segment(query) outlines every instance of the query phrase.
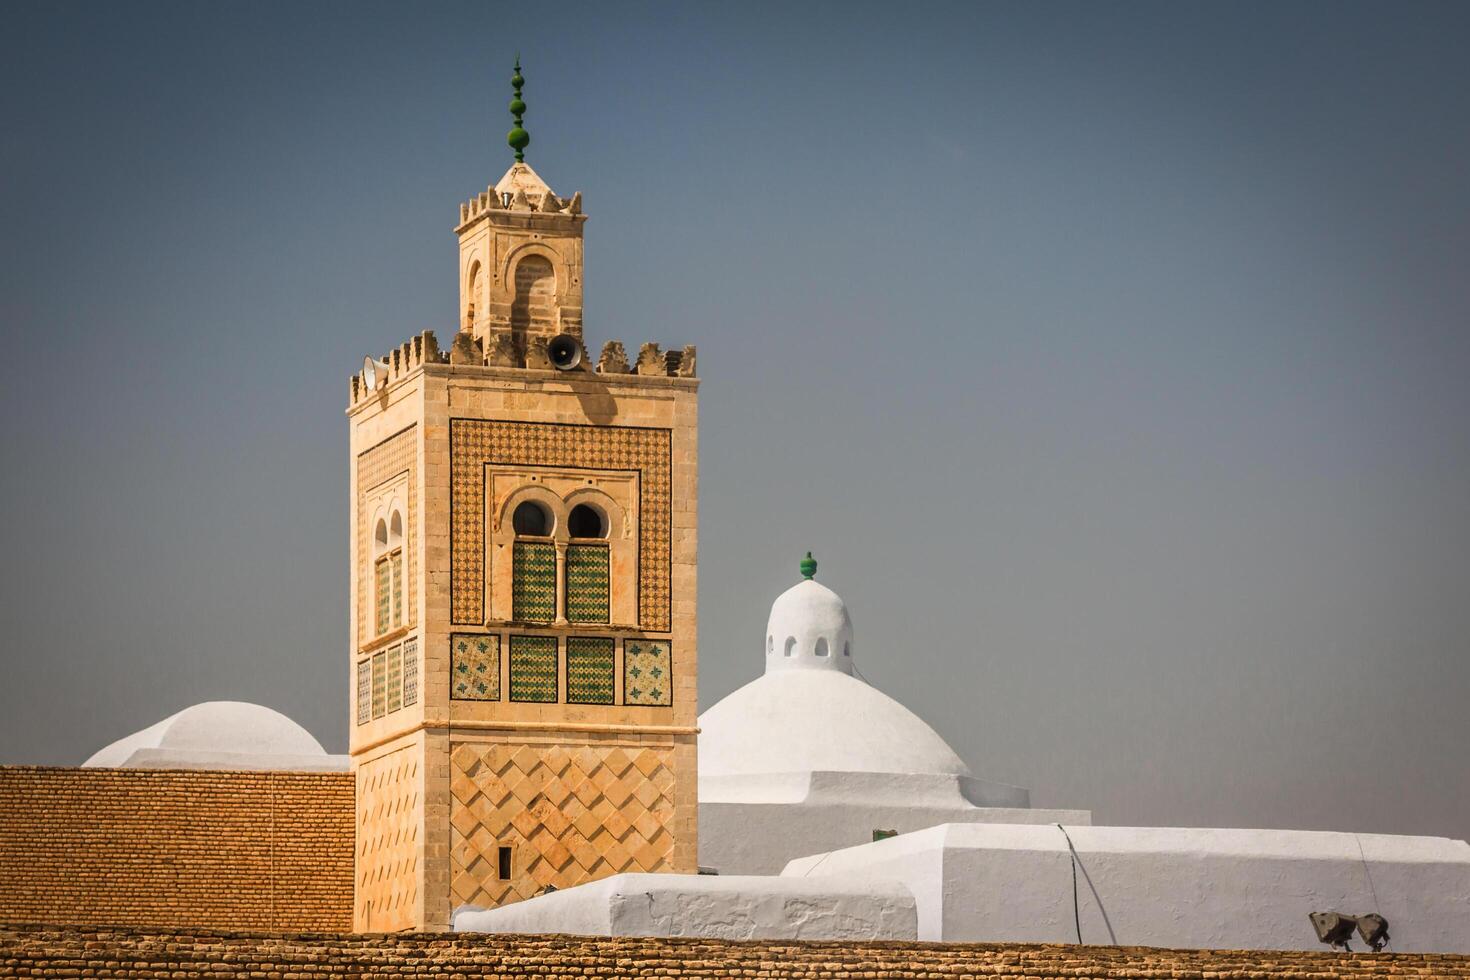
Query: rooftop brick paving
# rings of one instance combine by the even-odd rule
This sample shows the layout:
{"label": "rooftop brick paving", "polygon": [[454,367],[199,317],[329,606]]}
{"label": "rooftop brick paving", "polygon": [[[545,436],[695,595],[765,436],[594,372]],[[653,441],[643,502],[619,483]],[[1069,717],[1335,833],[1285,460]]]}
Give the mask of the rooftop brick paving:
{"label": "rooftop brick paving", "polygon": [[1470,956],[1314,952],[1190,951],[1093,946],[821,942],[729,942],[702,940],[525,936],[277,934],[186,931],[167,933],[86,928],[0,927],[0,977],[90,978],[246,977],[258,980],[309,980],[366,975],[389,977],[723,978],[951,978],[955,977],[1090,978],[1097,980],[1357,980],[1361,978],[1470,978]]}

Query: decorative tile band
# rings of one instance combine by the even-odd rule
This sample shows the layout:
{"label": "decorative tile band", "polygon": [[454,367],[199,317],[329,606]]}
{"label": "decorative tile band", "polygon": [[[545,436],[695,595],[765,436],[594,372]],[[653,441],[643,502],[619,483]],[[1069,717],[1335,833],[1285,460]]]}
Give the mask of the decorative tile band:
{"label": "decorative tile band", "polygon": [[624,644],[624,703],[630,705],[668,706],[672,704],[672,690],[671,648],[669,641],[628,640]]}
{"label": "decorative tile band", "polygon": [[556,561],[555,546],[548,542],[516,541],[513,546],[513,618],[520,622],[553,622],[556,612]]}
{"label": "decorative tile band", "polygon": [[495,701],[500,699],[500,637],[496,635],[451,634],[451,699]]}
{"label": "decorative tile band", "polygon": [[668,630],[671,620],[671,433],[669,429],[555,424],[467,419],[450,420],[451,479],[451,613],[454,624],[484,624],[485,465],[490,464],[558,466],[639,472],[638,526],[639,530],[638,604],[640,627],[657,631]]}
{"label": "decorative tile band", "polygon": [[569,637],[567,641],[566,660],[566,693],[567,703],[614,704],[614,639],[599,637]]}
{"label": "decorative tile band", "polygon": [[574,623],[608,623],[610,619],[609,550],[606,544],[574,544],[567,547],[565,576],[566,582],[565,608],[567,621]]}
{"label": "decorative tile band", "polygon": [[558,642],[555,636],[510,636],[510,701],[554,703],[558,701]]}
{"label": "decorative tile band", "polygon": [[417,703],[418,695],[418,638],[412,638],[405,641],[403,645],[403,706],[408,707]]}

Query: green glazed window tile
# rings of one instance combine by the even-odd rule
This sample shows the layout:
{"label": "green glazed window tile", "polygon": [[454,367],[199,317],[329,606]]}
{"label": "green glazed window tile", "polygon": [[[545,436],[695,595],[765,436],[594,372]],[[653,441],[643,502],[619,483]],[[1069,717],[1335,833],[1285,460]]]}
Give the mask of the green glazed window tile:
{"label": "green glazed window tile", "polygon": [[607,623],[610,619],[609,548],[604,544],[578,544],[567,547],[566,568],[566,618],[572,623]]}
{"label": "green glazed window tile", "polygon": [[418,672],[417,639],[413,638],[405,641],[403,645],[403,689],[402,702],[405,707],[411,706],[417,703],[418,681]]}
{"label": "green glazed window tile", "polygon": [[567,641],[566,667],[567,679],[567,703],[614,704],[614,642],[611,638],[593,637],[569,637]]}
{"label": "green glazed window tile", "polygon": [[356,674],[357,693],[356,718],[358,726],[371,721],[372,703],[372,672],[370,659],[363,659],[357,663]]}
{"label": "green glazed window tile", "polygon": [[512,616],[518,622],[553,622],[556,610],[556,561],[555,546],[549,542],[515,541],[513,548]]}
{"label": "green glazed window tile", "polygon": [[399,710],[402,706],[402,646],[395,646],[388,651],[387,662],[387,702],[386,709],[389,713]]}
{"label": "green glazed window tile", "polygon": [[510,701],[554,703],[558,701],[558,645],[556,637],[542,636],[511,636],[510,641]]}
{"label": "green glazed window tile", "polygon": [[375,620],[376,634],[380,635],[387,632],[389,628],[391,588],[391,571],[389,561],[385,558],[378,561],[375,565],[375,592],[376,596],[375,611]]}
{"label": "green glazed window tile", "polygon": [[382,718],[386,712],[386,652],[381,651],[373,655],[371,663],[372,695],[372,716],[374,720]]}

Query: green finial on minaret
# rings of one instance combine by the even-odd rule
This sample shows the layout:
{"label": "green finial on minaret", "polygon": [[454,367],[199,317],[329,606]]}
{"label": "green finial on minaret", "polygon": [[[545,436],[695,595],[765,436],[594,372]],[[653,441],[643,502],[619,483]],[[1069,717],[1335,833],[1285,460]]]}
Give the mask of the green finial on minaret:
{"label": "green finial on minaret", "polygon": [[515,65],[515,72],[511,80],[514,91],[513,97],[509,104],[509,108],[514,120],[514,126],[507,135],[507,144],[515,150],[515,158],[517,162],[524,162],[524,151],[530,140],[528,132],[524,129],[522,117],[527,107],[522,98],[522,88],[524,82],[517,54]]}
{"label": "green finial on minaret", "polygon": [[805,557],[800,563],[800,570],[805,580],[810,580],[814,578],[818,565],[809,550]]}

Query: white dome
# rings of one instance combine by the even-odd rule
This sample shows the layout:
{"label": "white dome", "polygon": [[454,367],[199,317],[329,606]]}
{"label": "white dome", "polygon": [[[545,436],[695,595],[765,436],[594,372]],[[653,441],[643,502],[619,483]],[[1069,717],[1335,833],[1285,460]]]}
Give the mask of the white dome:
{"label": "white dome", "polygon": [[775,670],[731,693],[699,717],[699,776],[753,775],[786,772],[863,772],[867,773],[971,775],[967,766],[933,729],[902,704],[855,677],[835,670]]}
{"label": "white dome", "polygon": [[838,594],[811,579],[816,567],[809,554],[801,566],[806,578],[774,601],[767,626],[764,676],[735,691],[700,715],[699,764],[700,777],[803,772],[844,772],[970,776],[970,769],[933,729],[906,707],[853,675],[852,619]]}
{"label": "white dome", "polygon": [[261,705],[230,701],[214,701],[193,705],[141,731],[106,746],[83,763],[83,767],[170,766],[191,766],[245,760],[261,768],[287,768],[269,764],[274,761],[310,764],[319,759],[324,766],[331,758],[311,733],[285,715]]}

